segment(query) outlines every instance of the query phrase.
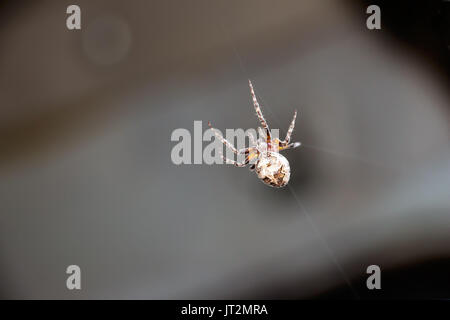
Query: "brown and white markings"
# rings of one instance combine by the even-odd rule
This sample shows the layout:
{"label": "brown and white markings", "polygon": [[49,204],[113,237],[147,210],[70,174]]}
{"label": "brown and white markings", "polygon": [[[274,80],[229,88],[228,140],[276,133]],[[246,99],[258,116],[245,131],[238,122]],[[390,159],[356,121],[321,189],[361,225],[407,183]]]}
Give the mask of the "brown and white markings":
{"label": "brown and white markings", "polygon": [[238,150],[215,129],[208,123],[215,135],[222,143],[236,154],[245,154],[245,158],[244,162],[240,163],[234,160],[228,159],[222,156],[226,163],[234,165],[238,167],[245,167],[254,159],[255,163],[250,166],[250,170],[255,171],[258,177],[267,185],[278,188],[283,187],[288,184],[290,177],[290,168],[288,160],[278,151],[296,148],[302,144],[299,142],[291,143],[291,136],[294,130],[297,111],[295,110],[293,118],[288,129],[287,134],[284,140],[280,140],[276,138],[273,139],[268,125],[263,115],[255,94],[251,81],[249,79],[249,84],[254,107],[257,115],[262,127],[257,128],[260,134],[260,138],[256,140],[250,135],[251,146]]}

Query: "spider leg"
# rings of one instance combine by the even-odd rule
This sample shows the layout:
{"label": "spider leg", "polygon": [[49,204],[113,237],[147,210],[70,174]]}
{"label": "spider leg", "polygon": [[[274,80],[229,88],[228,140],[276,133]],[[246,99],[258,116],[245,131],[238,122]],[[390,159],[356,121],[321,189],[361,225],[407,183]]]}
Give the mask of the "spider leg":
{"label": "spider leg", "polygon": [[246,157],[244,163],[240,163],[234,160],[229,159],[222,155],[222,157],[227,164],[231,164],[237,167],[244,167],[248,165],[250,160],[248,156]]}
{"label": "spider leg", "polygon": [[258,127],[258,131],[259,137],[263,138],[265,140],[267,139],[263,137],[267,136],[266,135],[261,127]]}
{"label": "spider leg", "polygon": [[272,139],[269,127],[263,115],[259,104],[256,97],[251,81],[249,79],[249,84],[253,102],[256,113],[260,122],[262,126],[266,132],[266,140],[269,145],[270,145],[271,139]]}
{"label": "spider leg", "polygon": [[232,153],[238,154],[238,150],[227,140],[214,128],[212,126],[209,120],[208,123],[208,124],[211,129],[214,133],[217,139],[218,139],[226,146],[231,150],[234,152]]}
{"label": "spider leg", "polygon": [[295,110],[294,115],[287,132],[285,139],[282,141],[280,141],[280,145],[281,144],[284,146],[288,145],[290,143],[291,137],[293,131],[295,126],[295,122],[297,114],[297,110]]}
{"label": "spider leg", "polygon": [[248,135],[250,144],[254,146],[258,145],[257,144],[256,139],[258,138],[252,135],[254,134],[250,133]]}
{"label": "spider leg", "polygon": [[238,150],[238,154],[245,154],[247,155],[254,150],[255,150],[255,147],[248,147],[246,148],[245,148]]}
{"label": "spider leg", "polygon": [[284,150],[293,149],[298,147],[302,145],[301,144],[300,142],[296,142],[294,143],[290,143],[286,145],[282,146],[280,144],[279,151]]}

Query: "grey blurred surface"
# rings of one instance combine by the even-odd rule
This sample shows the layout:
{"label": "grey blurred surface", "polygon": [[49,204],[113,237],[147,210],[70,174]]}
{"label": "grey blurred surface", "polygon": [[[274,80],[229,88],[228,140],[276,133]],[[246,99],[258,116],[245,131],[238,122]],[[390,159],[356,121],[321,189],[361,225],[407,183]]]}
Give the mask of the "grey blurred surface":
{"label": "grey blurred surface", "polygon": [[[352,7],[331,1],[285,1],[281,7],[273,1],[163,1],[81,1],[83,30],[75,33],[65,29],[65,1],[44,1],[13,4],[1,30],[2,45],[0,82],[2,147],[0,174],[0,294],[10,298],[231,298],[246,295],[255,296],[294,280],[300,283],[295,295],[307,297],[342,283],[352,284],[352,279],[372,263],[386,268],[433,256],[448,256],[450,217],[449,89],[428,67],[394,43],[369,33]],[[246,79],[251,77],[269,123],[284,135],[295,107],[300,111],[294,136],[304,146],[285,153],[293,171],[289,188],[277,190],[266,187],[248,170],[230,166],[174,165],[170,160],[172,131],[177,128],[193,129],[193,120],[213,121],[219,129],[257,127]],[[65,287],[67,265],[78,264],[82,271],[82,291],[72,292]]]}

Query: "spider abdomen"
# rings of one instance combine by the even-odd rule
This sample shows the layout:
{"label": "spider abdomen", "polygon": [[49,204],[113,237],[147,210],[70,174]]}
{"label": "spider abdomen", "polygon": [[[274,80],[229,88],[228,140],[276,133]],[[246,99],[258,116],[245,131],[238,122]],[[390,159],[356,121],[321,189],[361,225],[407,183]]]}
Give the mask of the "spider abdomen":
{"label": "spider abdomen", "polygon": [[289,182],[290,176],[290,168],[288,160],[284,156],[279,153],[275,152],[268,152],[263,154],[257,162],[255,167],[255,171],[259,178],[266,184],[273,187],[279,188],[285,186]]}

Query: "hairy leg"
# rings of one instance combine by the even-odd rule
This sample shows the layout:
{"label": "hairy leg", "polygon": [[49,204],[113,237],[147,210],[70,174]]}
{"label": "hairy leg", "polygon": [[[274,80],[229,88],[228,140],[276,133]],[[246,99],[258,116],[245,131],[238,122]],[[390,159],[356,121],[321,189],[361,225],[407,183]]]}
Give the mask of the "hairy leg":
{"label": "hairy leg", "polygon": [[295,126],[295,123],[297,114],[297,110],[295,110],[294,115],[289,127],[285,138],[283,142],[286,145],[290,143],[291,137],[292,134]]}
{"label": "hairy leg", "polygon": [[238,154],[238,150],[227,140],[214,128],[212,126],[210,122],[208,120],[208,124],[211,129],[214,133],[217,139],[218,139],[226,146],[231,150],[234,152],[232,153]]}
{"label": "hairy leg", "polygon": [[272,137],[271,136],[270,130],[266,121],[263,115],[259,104],[256,97],[251,81],[249,79],[249,84],[253,102],[256,113],[260,122],[262,126],[266,132],[266,141],[269,146],[270,146]]}

